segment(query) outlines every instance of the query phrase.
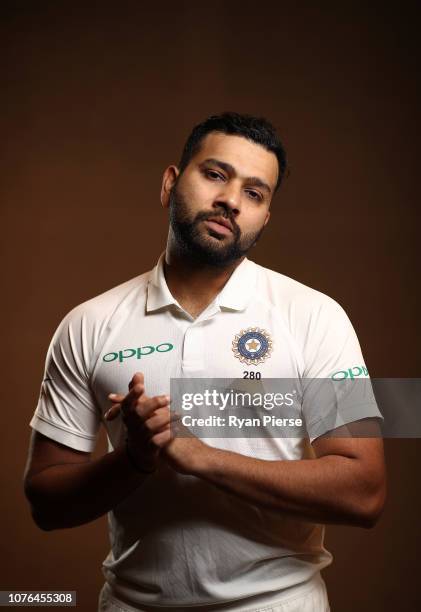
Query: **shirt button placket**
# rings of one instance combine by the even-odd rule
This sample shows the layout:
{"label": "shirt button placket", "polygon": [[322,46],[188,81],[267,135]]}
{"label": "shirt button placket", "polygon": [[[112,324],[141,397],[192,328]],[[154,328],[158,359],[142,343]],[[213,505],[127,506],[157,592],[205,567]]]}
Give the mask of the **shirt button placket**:
{"label": "shirt button placket", "polygon": [[188,375],[203,374],[204,370],[204,355],[205,351],[204,340],[204,331],[203,326],[199,323],[193,324],[186,329],[184,337],[182,366],[183,374]]}

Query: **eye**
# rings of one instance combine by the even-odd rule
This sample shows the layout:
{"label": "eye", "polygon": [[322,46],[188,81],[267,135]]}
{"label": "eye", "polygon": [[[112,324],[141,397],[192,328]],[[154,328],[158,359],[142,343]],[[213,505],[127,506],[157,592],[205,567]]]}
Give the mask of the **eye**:
{"label": "eye", "polygon": [[204,172],[205,176],[206,176],[212,180],[224,180],[224,176],[217,172],[217,171],[209,169],[205,169]]}
{"label": "eye", "polygon": [[262,196],[259,192],[251,190],[247,190],[247,192],[250,198],[257,201],[262,201]]}

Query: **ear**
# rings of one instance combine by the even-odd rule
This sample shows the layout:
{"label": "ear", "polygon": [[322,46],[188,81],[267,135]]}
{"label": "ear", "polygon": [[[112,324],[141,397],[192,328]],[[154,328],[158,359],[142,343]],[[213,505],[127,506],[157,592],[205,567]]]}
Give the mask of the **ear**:
{"label": "ear", "polygon": [[263,226],[264,227],[265,227],[269,220],[270,216],[270,214],[271,214],[269,210],[268,209],[267,213]]}
{"label": "ear", "polygon": [[170,165],[164,172],[162,180],[161,191],[160,197],[163,208],[168,208],[169,206],[170,193],[172,188],[174,185],[179,174],[178,168],[174,165]]}

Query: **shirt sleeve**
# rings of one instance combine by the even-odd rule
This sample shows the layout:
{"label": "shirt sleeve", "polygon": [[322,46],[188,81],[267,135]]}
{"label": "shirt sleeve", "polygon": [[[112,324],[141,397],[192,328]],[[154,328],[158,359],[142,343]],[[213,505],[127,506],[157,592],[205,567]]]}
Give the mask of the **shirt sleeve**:
{"label": "shirt sleeve", "polygon": [[333,298],[325,297],[311,315],[305,336],[303,355],[304,363],[302,409],[311,442],[328,431],[355,421],[370,417],[383,418],[378,408],[371,384],[369,375],[355,330],[344,309]]}
{"label": "shirt sleeve", "polygon": [[56,330],[48,349],[43,380],[38,404],[30,422],[32,428],[50,438],[77,450],[88,452],[93,451],[101,421],[100,413],[90,387],[89,376],[91,345],[88,322],[79,306],[67,315]]}

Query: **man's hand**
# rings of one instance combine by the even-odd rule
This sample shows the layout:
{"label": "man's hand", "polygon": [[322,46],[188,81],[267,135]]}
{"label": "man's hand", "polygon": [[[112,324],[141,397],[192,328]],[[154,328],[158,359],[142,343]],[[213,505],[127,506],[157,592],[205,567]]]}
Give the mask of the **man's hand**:
{"label": "man's hand", "polygon": [[129,385],[129,392],[126,396],[114,394],[108,395],[113,404],[105,414],[106,420],[113,420],[121,413],[124,422],[128,430],[129,450],[136,458],[136,462],[146,470],[153,469],[160,455],[175,471],[184,474],[193,474],[200,461],[213,449],[194,436],[181,422],[179,415],[175,413],[171,414],[169,408],[170,400],[169,396],[163,395],[150,398],[145,395],[144,378],[142,373],[136,373]]}
{"label": "man's hand", "polygon": [[[212,453],[217,451],[203,442],[192,434],[186,437],[185,432],[181,437],[179,433],[176,438],[172,432],[170,442],[165,444],[161,451],[161,457],[176,471],[183,474],[197,475],[201,466]],[[177,423],[176,427],[180,427]]]}
{"label": "man's hand", "polygon": [[105,418],[110,421],[116,418],[120,413],[127,430],[129,452],[135,459],[137,465],[146,471],[151,471],[156,467],[161,446],[170,439],[170,421],[175,418],[169,411],[170,398],[165,395],[150,397],[145,395],[144,378],[142,373],[135,373],[129,385],[129,393],[125,396],[110,393],[109,398],[113,404],[105,414]]}

